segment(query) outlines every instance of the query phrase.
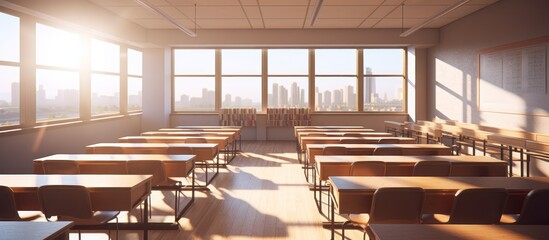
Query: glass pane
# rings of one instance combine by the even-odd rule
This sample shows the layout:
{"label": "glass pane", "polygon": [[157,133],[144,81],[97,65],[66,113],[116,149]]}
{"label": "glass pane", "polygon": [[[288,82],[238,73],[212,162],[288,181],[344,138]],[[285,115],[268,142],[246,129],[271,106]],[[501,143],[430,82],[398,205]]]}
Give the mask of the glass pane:
{"label": "glass pane", "polygon": [[17,17],[0,12],[0,61],[4,61],[19,62],[20,38],[20,21],[18,17]]}
{"label": "glass pane", "polygon": [[404,53],[403,49],[363,49],[364,61],[364,75],[377,74],[403,74],[403,69]]}
{"label": "glass pane", "polygon": [[114,75],[96,74],[92,74],[91,79],[91,107],[92,115],[97,115],[119,113],[120,111],[120,85],[119,76]]}
{"label": "glass pane", "polygon": [[268,70],[269,74],[298,75],[308,75],[308,49],[268,49]]}
{"label": "glass pane", "polygon": [[40,65],[44,65],[62,67],[79,68],[80,62],[80,40],[78,35],[37,23],[36,26],[36,63]]}
{"label": "glass pane", "polygon": [[46,121],[64,119],[75,118],[79,117],[79,72],[60,71],[41,69],[36,69],[36,117],[37,121]]}
{"label": "glass pane", "polygon": [[175,111],[211,111],[215,110],[215,77],[176,77],[174,82],[175,106]]}
{"label": "glass pane", "polygon": [[316,74],[327,74],[331,75],[344,74],[356,75],[357,71],[357,49],[315,49],[315,70]]}
{"label": "glass pane", "polygon": [[143,59],[143,55],[142,52],[136,50],[130,49],[128,49],[127,57],[128,65],[128,74],[130,75],[141,76],[143,75],[142,68],[143,64],[142,63]]}
{"label": "glass pane", "polygon": [[293,107],[304,108],[308,107],[308,77],[269,77],[268,94],[268,108],[288,108]]}
{"label": "glass pane", "polygon": [[315,107],[316,111],[356,111],[356,77],[317,77],[315,81]]}
{"label": "glass pane", "polygon": [[256,108],[257,110],[261,110],[261,77],[223,77],[222,80],[222,108]]}
{"label": "glass pane", "polygon": [[141,111],[142,109],[142,78],[129,77],[128,80],[128,111]]}
{"label": "glass pane", "polygon": [[262,70],[261,49],[222,49],[222,74],[245,75],[260,75]]}
{"label": "glass pane", "polygon": [[120,73],[120,48],[118,45],[98,40],[92,39],[91,42],[91,71],[100,71],[116,73]]}
{"label": "glass pane", "polygon": [[20,102],[20,92],[19,71],[19,67],[4,66],[0,66],[0,126],[14,125],[18,125],[20,120],[20,108],[19,110]]}
{"label": "glass pane", "polygon": [[215,50],[211,49],[175,49],[174,52],[174,71],[175,75],[215,75]]}
{"label": "glass pane", "polygon": [[403,111],[403,86],[404,82],[402,77],[365,77],[364,88],[364,111]]}

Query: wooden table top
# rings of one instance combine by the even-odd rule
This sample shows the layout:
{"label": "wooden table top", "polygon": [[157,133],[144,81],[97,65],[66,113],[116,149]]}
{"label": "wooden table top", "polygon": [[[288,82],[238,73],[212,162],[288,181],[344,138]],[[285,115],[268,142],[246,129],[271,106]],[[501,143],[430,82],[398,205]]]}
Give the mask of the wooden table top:
{"label": "wooden table top", "polygon": [[337,156],[319,155],[315,157],[316,163],[317,179],[322,181],[327,180],[329,176],[348,176],[352,163],[359,161],[382,161],[386,163],[386,176],[412,176],[415,164],[422,161],[447,161],[452,163],[450,176],[507,176],[507,162],[487,156],[396,156],[385,156],[381,155],[371,156]]}
{"label": "wooden table top", "polygon": [[125,174],[126,165],[128,161],[153,160],[162,161],[164,166],[165,172],[167,177],[187,177],[194,167],[194,160],[196,159],[196,155],[175,155],[153,154],[57,154],[33,160],[33,172],[37,174],[44,174],[43,162],[50,160],[69,160],[76,161],[79,166],[81,174]]}
{"label": "wooden table top", "polygon": [[385,139],[398,140],[402,144],[415,144],[417,141],[413,138],[402,137],[380,136],[371,136],[365,135],[357,137],[345,136],[309,136],[305,135],[300,138],[300,144],[303,151],[308,144],[338,144],[340,140],[353,140],[359,142],[362,144],[377,144],[381,139]]}
{"label": "wooden table top", "polygon": [[211,129],[189,128],[162,128],[157,131],[159,131],[174,132],[172,131],[179,132],[224,132],[235,133],[239,134],[241,130],[242,129],[226,128]]}
{"label": "wooden table top", "polygon": [[45,157],[36,159],[34,161],[60,160],[71,160],[83,162],[88,161],[132,161],[147,160],[170,161],[190,161],[194,159],[196,155],[177,155],[155,154],[56,154]]}
{"label": "wooden table top", "polygon": [[472,188],[506,188],[509,192],[516,191],[528,191],[532,189],[545,188],[549,187],[549,177],[530,177],[526,178],[514,177],[362,177],[336,176],[329,178],[335,191],[342,192],[355,192],[372,193],[377,189],[384,187],[420,187],[428,191],[441,191],[456,192],[461,189]]}
{"label": "wooden table top", "polygon": [[338,125],[334,125],[330,126],[294,126],[294,129],[313,129],[317,128],[318,129],[322,129],[347,128],[365,128],[364,126],[356,125],[342,125],[336,126]]}
{"label": "wooden table top", "polygon": [[237,136],[237,134],[233,132],[192,132],[186,131],[182,132],[178,131],[169,132],[153,131],[148,131],[150,132],[145,132],[141,133],[141,136],[184,136],[203,137],[210,136],[225,136],[229,138],[229,142],[234,142]]}
{"label": "wooden table top", "polygon": [[15,197],[18,209],[23,210],[40,210],[41,208],[37,193],[39,187],[45,185],[81,185],[89,189],[93,210],[102,210],[109,211],[113,210],[124,211],[130,211],[145,199],[151,193],[151,181],[152,175],[95,175],[91,174],[69,175],[56,175],[26,174],[2,174],[0,177],[0,185],[9,186],[14,192]]}
{"label": "wooden table top", "polygon": [[506,162],[492,157],[484,156],[331,156],[321,155],[316,157],[317,164],[322,165],[328,165],[351,164],[357,161],[378,161],[400,163],[412,163],[414,164],[421,161],[448,161],[454,163],[466,164],[467,163],[496,163],[507,164]]}
{"label": "wooden table top", "polygon": [[[118,138],[118,142],[149,143],[184,143],[188,139],[198,138],[195,136],[128,136],[124,137]],[[209,143],[214,143],[219,144],[221,149],[225,149],[227,145],[229,140],[229,136],[202,136],[199,138],[203,138]]]}
{"label": "wooden table top", "polygon": [[174,128],[180,128],[197,129],[240,129],[243,127],[239,126],[218,126],[204,125],[200,126],[194,125],[179,125]]}
{"label": "wooden table top", "polygon": [[5,240],[21,239],[28,240],[51,240],[56,239],[69,231],[69,229],[75,224],[70,221],[46,222],[28,221],[0,221],[0,239]]}
{"label": "wooden table top", "polygon": [[400,240],[404,239],[411,240],[499,240],[505,239],[522,240],[528,240],[547,239],[549,236],[549,227],[542,225],[484,225],[462,224],[369,224],[376,237],[375,240]]}
{"label": "wooden table top", "polygon": [[392,148],[415,149],[451,149],[448,147],[443,145],[437,144],[310,144],[306,147],[309,149],[322,149],[329,146],[338,146],[345,147],[349,149],[366,149],[387,148]]}
{"label": "wooden table top", "polygon": [[133,148],[168,148],[181,147],[202,148],[217,148],[218,144],[210,143],[96,143],[98,144],[94,144],[86,146],[86,148],[107,147],[112,147]]}

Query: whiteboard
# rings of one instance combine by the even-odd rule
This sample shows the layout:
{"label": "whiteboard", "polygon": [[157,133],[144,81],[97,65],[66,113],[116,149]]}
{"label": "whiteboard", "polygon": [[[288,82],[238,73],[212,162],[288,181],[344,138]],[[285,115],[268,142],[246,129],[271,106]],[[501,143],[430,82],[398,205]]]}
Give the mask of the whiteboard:
{"label": "whiteboard", "polygon": [[480,111],[484,111],[510,113],[532,115],[549,115],[548,73],[549,63],[547,59],[549,55],[549,42],[546,40],[539,43],[522,45],[513,43],[512,47],[499,47],[494,50],[482,51],[479,54],[479,68],[478,103]]}

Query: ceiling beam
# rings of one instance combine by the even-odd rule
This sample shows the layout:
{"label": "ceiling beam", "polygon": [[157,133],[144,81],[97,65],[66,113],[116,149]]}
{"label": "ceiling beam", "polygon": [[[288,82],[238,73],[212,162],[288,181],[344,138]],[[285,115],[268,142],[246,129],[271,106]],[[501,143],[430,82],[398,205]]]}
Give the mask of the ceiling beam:
{"label": "ceiling beam", "polygon": [[463,0],[445,9],[437,14],[433,16],[421,23],[415,26],[400,34],[400,37],[406,37],[410,35],[420,29],[432,22],[436,20],[454,10],[464,5],[470,1],[472,0]]}

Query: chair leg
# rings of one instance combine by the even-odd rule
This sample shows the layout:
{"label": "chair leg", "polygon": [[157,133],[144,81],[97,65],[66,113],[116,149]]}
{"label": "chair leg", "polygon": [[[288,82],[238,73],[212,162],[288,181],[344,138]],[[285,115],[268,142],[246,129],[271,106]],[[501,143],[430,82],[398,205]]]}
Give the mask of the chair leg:
{"label": "chair leg", "polygon": [[342,224],[341,228],[342,226],[342,239],[345,239],[345,226],[350,223],[352,222],[350,221],[346,221]]}

